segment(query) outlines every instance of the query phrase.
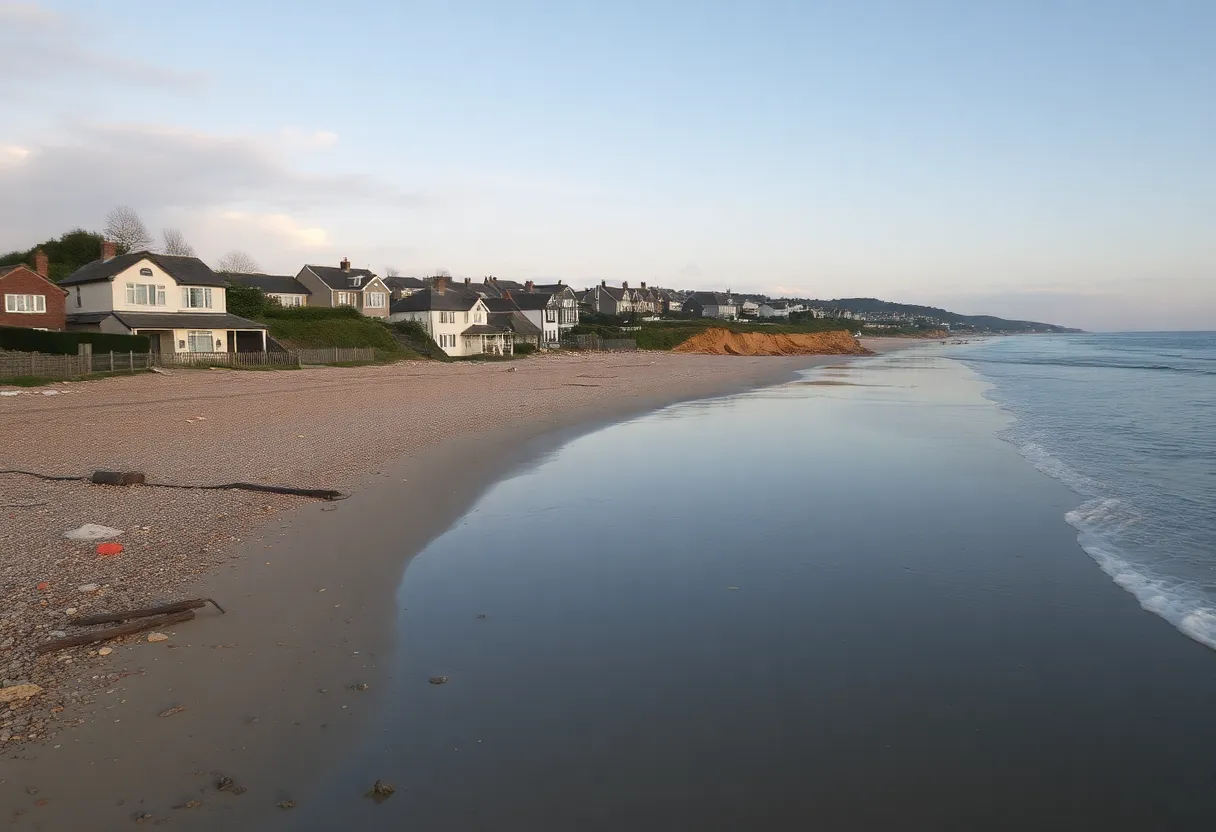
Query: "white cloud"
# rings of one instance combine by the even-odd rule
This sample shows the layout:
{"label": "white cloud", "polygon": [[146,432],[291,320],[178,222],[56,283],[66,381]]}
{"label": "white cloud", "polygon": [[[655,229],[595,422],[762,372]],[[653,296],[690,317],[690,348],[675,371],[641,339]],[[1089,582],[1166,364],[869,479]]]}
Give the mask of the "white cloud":
{"label": "white cloud", "polygon": [[303,131],[293,128],[285,128],[282,132],[283,137],[289,145],[296,145],[308,148],[321,149],[335,146],[338,142],[339,138],[336,133],[329,131]]}
{"label": "white cloud", "polygon": [[9,166],[15,166],[21,163],[29,156],[30,152],[28,149],[15,145],[0,145],[0,167]]}
{"label": "white cloud", "polygon": [[325,229],[318,227],[309,227],[303,226],[290,216],[282,213],[261,214],[233,211],[225,211],[219,215],[222,220],[241,226],[244,231],[253,230],[263,234],[268,234],[281,238],[280,242],[286,242],[294,247],[307,248],[323,248],[329,245],[329,235]]}

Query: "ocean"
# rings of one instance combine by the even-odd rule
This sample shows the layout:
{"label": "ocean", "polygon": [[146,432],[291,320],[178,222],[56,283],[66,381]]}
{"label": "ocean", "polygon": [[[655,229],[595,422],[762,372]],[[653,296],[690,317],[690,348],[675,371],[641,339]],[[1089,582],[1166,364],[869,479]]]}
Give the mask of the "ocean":
{"label": "ocean", "polygon": [[1065,517],[1077,529],[1079,544],[1116,583],[1134,595],[1141,605],[1208,647],[1216,648],[1216,332],[1110,334],[1006,338],[950,354],[971,366],[994,386],[985,394],[1016,419],[1001,435],[1042,472],[1060,480],[1085,501]]}
{"label": "ocean", "polygon": [[[1141,606],[1094,565],[1095,556],[1125,585],[1192,634],[1204,634],[1212,580],[1202,577],[1211,547],[1211,381],[1201,336],[1012,338],[965,346],[932,344],[811,369],[783,385],[671,407],[553,443],[548,452],[493,485],[444,533],[408,561],[400,586],[396,648],[384,661],[386,707],[360,745],[284,824],[302,832],[337,828],[466,830],[875,829],[1199,829],[1215,818],[1216,656]],[[357,798],[378,778],[398,785],[398,795],[380,805]]]}

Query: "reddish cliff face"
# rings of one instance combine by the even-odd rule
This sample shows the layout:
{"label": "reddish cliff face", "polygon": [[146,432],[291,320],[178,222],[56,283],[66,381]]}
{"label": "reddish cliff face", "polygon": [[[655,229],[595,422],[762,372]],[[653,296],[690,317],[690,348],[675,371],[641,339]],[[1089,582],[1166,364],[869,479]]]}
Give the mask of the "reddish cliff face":
{"label": "reddish cliff face", "polygon": [[797,334],[740,333],[714,328],[697,335],[674,348],[674,352],[681,353],[758,356],[825,355],[862,355],[870,352],[850,334],[843,331]]}

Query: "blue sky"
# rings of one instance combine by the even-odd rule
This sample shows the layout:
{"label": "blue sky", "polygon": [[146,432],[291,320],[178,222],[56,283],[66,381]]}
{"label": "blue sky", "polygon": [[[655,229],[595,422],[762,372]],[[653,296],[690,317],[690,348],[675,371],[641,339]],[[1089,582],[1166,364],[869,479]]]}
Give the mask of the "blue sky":
{"label": "blue sky", "polygon": [[822,297],[867,296],[1102,329],[1216,327],[1216,4],[1207,0],[1007,2],[572,2],[330,3],[0,2],[0,249],[21,247],[76,225],[98,228],[114,203],[132,204],[152,227],[179,226],[206,260],[235,247],[252,253],[268,271],[293,272],[303,263],[339,261],[421,275],[445,268],[458,277],[561,278],[580,286],[603,279]]}

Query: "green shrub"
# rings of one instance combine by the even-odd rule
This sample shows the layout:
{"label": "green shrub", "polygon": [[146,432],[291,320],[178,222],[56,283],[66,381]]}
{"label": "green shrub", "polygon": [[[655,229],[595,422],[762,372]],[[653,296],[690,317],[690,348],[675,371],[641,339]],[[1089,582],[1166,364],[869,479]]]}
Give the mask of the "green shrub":
{"label": "green shrub", "polygon": [[515,355],[525,356],[530,355],[536,352],[538,348],[535,344],[526,342],[514,344],[514,351]]}
{"label": "green shrub", "polygon": [[147,353],[150,349],[148,335],[130,335],[77,331],[56,332],[14,327],[0,327],[0,349],[51,354],[75,355],[78,351],[78,345],[83,343],[92,344],[94,353],[115,351]]}

